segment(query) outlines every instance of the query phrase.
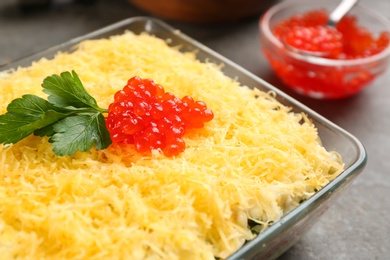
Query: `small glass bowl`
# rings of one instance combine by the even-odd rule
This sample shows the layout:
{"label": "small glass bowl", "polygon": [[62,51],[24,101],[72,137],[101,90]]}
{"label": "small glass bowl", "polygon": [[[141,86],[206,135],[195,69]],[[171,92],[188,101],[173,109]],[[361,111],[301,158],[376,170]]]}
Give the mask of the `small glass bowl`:
{"label": "small glass bowl", "polygon": [[[389,64],[390,56],[390,46],[387,46],[384,50],[379,53],[369,57],[346,60],[337,60],[305,55],[292,50],[287,49],[284,44],[273,35],[272,31],[274,26],[279,22],[299,13],[304,13],[311,10],[325,9],[330,13],[340,1],[338,0],[319,1],[305,0],[297,1],[284,1],[274,6],[267,10],[260,20],[260,39],[263,53],[268,60],[271,66],[279,78],[289,87],[301,94],[315,98],[322,99],[331,99],[347,97],[355,94],[359,92],[386,70]],[[385,31],[390,32],[390,21],[381,15],[359,4],[357,4],[349,13],[357,18],[357,23],[361,26],[366,27],[375,38],[382,32]]]}

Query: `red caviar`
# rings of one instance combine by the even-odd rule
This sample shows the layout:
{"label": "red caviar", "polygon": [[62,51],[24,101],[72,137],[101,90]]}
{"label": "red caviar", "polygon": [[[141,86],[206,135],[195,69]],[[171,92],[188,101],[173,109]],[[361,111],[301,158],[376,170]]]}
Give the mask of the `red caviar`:
{"label": "red caviar", "polygon": [[343,44],[342,41],[342,35],[336,28],[332,27],[318,25],[316,26],[310,26],[306,27],[302,26],[296,26],[292,28],[285,36],[283,40],[287,44],[292,47],[299,50],[307,51],[313,53],[319,53],[327,55],[329,57],[337,57],[342,51]]}
{"label": "red caviar", "polygon": [[191,96],[186,96],[181,99],[169,92],[165,92],[164,88],[150,79],[144,79],[136,76],[128,80],[127,85],[121,90],[115,93],[114,98],[114,102],[110,104],[106,124],[109,131],[111,139],[113,143],[133,145],[138,152],[146,152],[156,149],[161,149],[166,156],[171,157],[176,156],[185,150],[185,143],[182,138],[187,129],[204,127],[204,123],[211,121],[214,116],[213,112],[201,101],[195,101]]}
{"label": "red caviar", "polygon": [[294,15],[275,24],[272,29],[273,35],[282,42],[287,43],[298,49],[321,52],[327,52],[329,56],[323,57],[330,61],[326,63],[313,62],[303,58],[298,60],[294,55],[287,54],[288,47],[282,48],[276,47],[263,35],[263,51],[275,72],[283,81],[287,85],[302,94],[318,98],[339,98],[349,96],[358,92],[365,86],[374,80],[376,76],[383,72],[386,66],[384,58],[372,62],[366,61],[360,63],[344,65],[344,62],[337,65],[332,65],[332,60],[343,61],[352,60],[369,57],[384,51],[390,45],[390,32],[383,31],[375,35],[358,23],[358,18],[352,15],[348,15],[341,20],[334,29],[327,27],[328,14],[326,10],[320,9]]}
{"label": "red caviar", "polygon": [[371,56],[380,52],[388,46],[390,41],[390,32],[381,32],[376,39],[366,28],[359,25],[355,16],[349,15],[345,16],[334,28],[326,26],[328,15],[327,10],[314,10],[302,14],[298,14],[291,17],[276,24],[273,30],[274,35],[282,41],[290,44],[294,47],[306,50],[327,52],[331,54],[325,58],[336,59],[353,59]]}

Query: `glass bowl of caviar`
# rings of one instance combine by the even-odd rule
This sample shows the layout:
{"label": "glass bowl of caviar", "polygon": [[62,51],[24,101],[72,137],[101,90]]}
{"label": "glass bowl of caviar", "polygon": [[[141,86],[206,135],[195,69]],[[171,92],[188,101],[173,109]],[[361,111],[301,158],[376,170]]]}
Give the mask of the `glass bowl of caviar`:
{"label": "glass bowl of caviar", "polygon": [[[288,86],[300,94],[320,99],[331,99],[344,98],[358,93],[364,88],[369,85],[388,68],[390,60],[390,21],[381,15],[358,3],[334,28],[328,28],[327,23],[329,14],[338,4],[339,0],[320,1],[304,0],[297,1],[283,1],[267,10],[260,19],[260,38],[262,51],[277,76]],[[304,52],[304,51],[314,49],[322,55]],[[291,46],[290,42],[295,42],[297,46]],[[336,31],[336,36],[330,35]]]}

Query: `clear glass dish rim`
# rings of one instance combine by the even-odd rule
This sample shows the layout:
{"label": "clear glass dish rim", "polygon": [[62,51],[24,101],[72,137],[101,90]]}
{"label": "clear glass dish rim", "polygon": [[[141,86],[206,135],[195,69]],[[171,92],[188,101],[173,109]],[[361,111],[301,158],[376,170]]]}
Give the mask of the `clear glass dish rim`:
{"label": "clear glass dish rim", "polygon": [[258,234],[256,238],[248,242],[235,253],[230,256],[227,260],[234,260],[243,259],[242,255],[264,244],[268,237],[275,235],[287,228],[298,219],[303,216],[329,195],[333,195],[342,189],[354,179],[363,169],[367,162],[367,154],[364,145],[354,136],[342,128],[338,126],[280,90],[225,57],[216,52],[162,21],[157,18],[138,16],[123,20],[113,24],[72,39],[63,43],[14,61],[0,68],[0,74],[5,71],[11,70],[20,66],[24,66],[26,61],[30,62],[45,57],[46,54],[54,54],[61,50],[66,49],[69,51],[75,46],[82,41],[97,38],[104,38],[104,35],[137,22],[144,22],[145,26],[146,32],[155,25],[157,25],[165,30],[169,33],[178,37],[197,49],[202,51],[221,62],[244,74],[267,89],[276,93],[277,97],[303,112],[313,119],[345,137],[355,146],[358,153],[355,161],[338,176],[327,185],[297,207],[285,215],[278,221],[273,224],[264,231]]}

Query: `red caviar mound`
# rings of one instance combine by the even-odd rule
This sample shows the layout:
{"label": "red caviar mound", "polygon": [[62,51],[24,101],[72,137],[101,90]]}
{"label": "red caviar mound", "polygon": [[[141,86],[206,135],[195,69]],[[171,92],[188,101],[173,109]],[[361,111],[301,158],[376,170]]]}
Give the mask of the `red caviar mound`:
{"label": "red caviar mound", "polygon": [[212,121],[214,114],[203,101],[195,101],[191,96],[186,96],[181,99],[169,92],[165,92],[164,88],[150,79],[143,79],[136,76],[128,80],[127,85],[121,90],[115,93],[114,98],[114,102],[110,104],[108,110],[109,112],[106,118],[106,124],[109,131],[112,142],[120,144],[133,145],[138,152],[146,152],[156,149],[161,149],[166,156],[170,157],[177,156],[185,150],[185,143],[182,138],[187,129],[196,128],[202,128],[206,122]]}

